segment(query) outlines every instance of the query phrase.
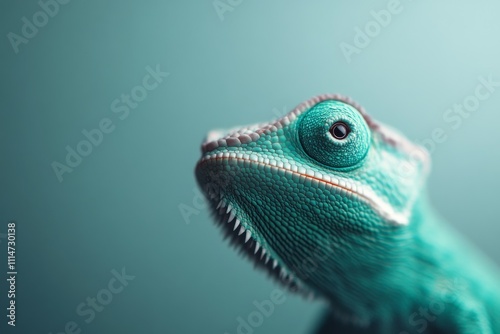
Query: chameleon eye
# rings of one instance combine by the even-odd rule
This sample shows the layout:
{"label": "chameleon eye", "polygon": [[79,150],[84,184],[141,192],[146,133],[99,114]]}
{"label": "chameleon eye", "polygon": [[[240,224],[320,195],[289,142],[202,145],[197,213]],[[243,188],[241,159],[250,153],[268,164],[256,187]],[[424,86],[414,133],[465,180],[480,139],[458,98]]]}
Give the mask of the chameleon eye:
{"label": "chameleon eye", "polygon": [[338,140],[342,140],[346,138],[350,132],[350,129],[348,125],[343,122],[335,122],[330,129],[330,132],[334,138]]}
{"label": "chameleon eye", "polygon": [[360,112],[350,105],[340,101],[334,100],[328,100],[317,104],[303,114],[302,118],[299,123],[298,132],[300,142],[305,153],[311,158],[318,162],[333,168],[343,169],[348,168],[354,168],[359,165],[363,161],[367,154],[371,145],[371,133],[365,121]]}

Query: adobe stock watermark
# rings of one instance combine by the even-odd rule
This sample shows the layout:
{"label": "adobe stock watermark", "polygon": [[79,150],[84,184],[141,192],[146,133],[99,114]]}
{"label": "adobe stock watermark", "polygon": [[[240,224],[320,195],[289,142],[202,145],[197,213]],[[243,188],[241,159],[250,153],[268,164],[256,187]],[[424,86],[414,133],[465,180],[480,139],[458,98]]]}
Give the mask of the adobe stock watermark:
{"label": "adobe stock watermark", "polygon": [[[437,290],[438,292],[435,298],[431,299],[428,304],[420,307],[408,317],[408,325],[419,333],[423,333],[428,328],[429,324],[436,321],[440,315],[444,313],[448,307],[454,303],[458,299],[459,295],[466,287],[466,282],[462,279],[457,278],[450,282],[443,283]],[[401,331],[397,334],[411,334],[407,331]]]}
{"label": "adobe stock watermark", "polygon": [[[181,202],[178,206],[179,211],[183,219],[185,224],[190,224],[192,216],[198,216],[203,210],[208,209],[208,201],[199,188],[195,186],[192,190],[194,195],[192,199],[191,205],[189,205]],[[209,177],[211,181],[204,185],[204,190],[207,195],[212,199],[221,199],[222,195],[222,191],[225,187],[229,186],[229,176],[224,173],[216,173],[212,171],[209,171]]]}
{"label": "adobe stock watermark", "polygon": [[339,46],[342,52],[342,53],[348,64],[352,62],[353,55],[358,55],[369,46],[373,39],[377,38],[385,28],[387,28],[391,23],[394,17],[402,13],[404,7],[400,0],[389,0],[386,5],[386,8],[377,11],[375,10],[370,11],[370,13],[372,20],[368,21],[362,28],[357,25],[354,29],[354,35],[352,43],[341,42]]}
{"label": "adobe stock watermark", "polygon": [[[255,329],[261,327],[264,323],[266,318],[269,318],[275,312],[276,306],[285,303],[286,299],[286,295],[281,289],[275,289],[271,291],[269,298],[261,301],[254,300],[252,304],[255,306],[255,310],[250,313],[245,317],[238,316],[236,320],[238,324],[235,333],[240,334],[250,334],[254,333]],[[227,330],[224,334],[231,334]]]}
{"label": "adobe stock watermark", "polygon": [[232,12],[238,7],[242,4],[243,0],[214,0],[212,4],[220,20],[220,21],[224,21],[226,13],[228,12]]}
{"label": "adobe stock watermark", "polygon": [[[51,166],[59,182],[63,182],[65,173],[71,173],[83,162],[84,158],[89,156],[95,148],[101,145],[106,135],[108,135],[116,129],[116,123],[110,118],[104,116],[97,124],[95,128],[89,129],[83,129],[81,132],[83,138],[74,145],[65,145],[66,154],[63,162],[53,161]],[[109,106],[112,112],[121,122],[129,117],[131,111],[135,109],[147,98],[149,93],[158,88],[159,86],[170,73],[161,71],[159,63],[154,69],[150,65],[145,68],[146,72],[140,84],[132,88],[129,93],[124,93],[119,97],[113,100]]]}
{"label": "adobe stock watermark", "polygon": [[280,118],[286,115],[291,111],[285,106],[284,105],[281,109],[281,111],[279,108],[275,107],[272,109],[272,113],[278,118]]}
{"label": "adobe stock watermark", "polygon": [[21,19],[22,25],[20,29],[20,34],[12,32],[7,32],[7,37],[15,53],[19,53],[21,44],[26,44],[35,37],[36,37],[40,30],[48,24],[48,22],[58,14],[60,10],[60,6],[68,4],[71,0],[41,0],[37,2],[41,10],[36,11],[30,18],[23,16]]}
{"label": "adobe stock watermark", "polygon": [[[456,131],[463,125],[464,121],[480,110],[481,105],[493,95],[500,86],[500,81],[497,81],[492,74],[486,76],[480,76],[477,78],[478,82],[472,93],[468,95],[459,102],[454,104],[443,112],[442,117],[444,125],[435,128],[430,132],[429,136],[423,139],[414,142],[425,148],[429,155],[433,155],[439,145],[445,143],[449,138],[450,132]],[[411,154],[410,161],[402,162],[399,169],[402,177],[413,177],[417,169],[419,152],[416,150]]]}
{"label": "adobe stock watermark", "polygon": [[[270,294],[270,298],[260,302],[256,300],[252,301],[256,309],[245,317],[237,316],[237,326],[235,334],[252,334],[255,330],[263,325],[266,319],[272,316],[277,306],[286,303],[286,295],[281,289],[274,289]],[[293,274],[302,280],[309,279],[320,267],[322,262],[326,260],[334,254],[336,254],[334,248],[336,244],[329,238],[324,242],[318,242],[314,250],[298,264],[291,267],[292,273],[289,274],[288,279],[291,279]],[[290,288],[290,291],[297,292],[297,286]],[[313,300],[313,294],[309,293],[308,298]],[[230,334],[226,330],[225,334]]]}
{"label": "adobe stock watermark", "polygon": [[111,272],[112,276],[107,285],[102,289],[98,291],[95,295],[89,296],[85,299],[85,301],[78,304],[75,309],[76,314],[81,318],[79,322],[74,320],[69,321],[64,325],[63,329],[56,332],[49,332],[49,334],[78,334],[82,333],[82,328],[81,324],[90,324],[97,316],[97,314],[103,312],[110,304],[117,295],[123,292],[123,291],[135,277],[127,274],[125,268],[122,268],[120,272],[114,269]]}

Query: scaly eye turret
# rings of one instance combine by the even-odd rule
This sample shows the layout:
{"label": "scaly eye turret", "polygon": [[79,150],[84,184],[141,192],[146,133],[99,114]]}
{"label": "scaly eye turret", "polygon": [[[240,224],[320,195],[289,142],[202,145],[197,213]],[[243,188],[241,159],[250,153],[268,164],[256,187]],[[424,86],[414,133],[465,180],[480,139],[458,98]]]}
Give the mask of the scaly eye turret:
{"label": "scaly eye turret", "polygon": [[298,127],[300,141],[304,150],[310,157],[319,162],[330,167],[341,169],[355,167],[363,161],[369,150],[371,143],[371,133],[362,115],[352,106],[343,102],[334,100],[329,100],[318,104],[308,111],[304,113],[303,117]]}

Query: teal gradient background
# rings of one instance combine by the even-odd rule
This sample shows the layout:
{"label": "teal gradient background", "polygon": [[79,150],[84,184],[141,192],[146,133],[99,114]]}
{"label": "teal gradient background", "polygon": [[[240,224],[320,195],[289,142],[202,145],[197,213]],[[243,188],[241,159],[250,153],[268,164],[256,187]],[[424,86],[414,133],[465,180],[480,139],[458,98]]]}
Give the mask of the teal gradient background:
{"label": "teal gradient background", "polygon": [[[345,93],[360,102],[372,116],[401,130],[413,141],[429,139],[435,128],[443,128],[448,139],[433,150],[433,167],[428,186],[432,200],[442,215],[500,264],[498,202],[500,159],[499,151],[500,87],[454,130],[442,117],[446,110],[473,93],[481,75],[500,81],[500,2],[491,0],[458,1],[401,0],[402,11],[348,63],[340,47],[342,42],[353,44],[356,29],[374,20],[370,12],[387,8],[388,1],[244,1],[219,17],[212,1],[70,1],[15,53],[7,33],[21,34],[24,15],[30,20],[41,6],[35,1],[4,0],[0,5],[1,60],[0,139],[0,233],[5,233],[8,220],[17,220],[17,327],[6,326],[6,280],[0,280],[0,333],[60,333],[69,321],[76,321],[83,333],[236,333],[238,316],[247,317],[255,308],[251,302],[267,299],[276,285],[230,249],[204,209],[199,210],[193,170],[200,153],[200,144],[207,130],[271,120],[306,99],[321,93]],[[254,333],[306,333],[313,328],[323,305],[290,295]],[[115,127],[60,183],[51,165],[55,161],[64,163],[67,145],[74,148],[84,138],[81,131],[95,129],[103,118],[109,118]],[[112,102],[142,83],[148,67],[157,67],[170,74],[123,121],[111,109]],[[114,269],[136,277],[88,324],[75,307],[108,286]],[[0,235],[0,278],[6,275],[6,240]],[[178,207],[193,207],[193,214],[186,221]]]}

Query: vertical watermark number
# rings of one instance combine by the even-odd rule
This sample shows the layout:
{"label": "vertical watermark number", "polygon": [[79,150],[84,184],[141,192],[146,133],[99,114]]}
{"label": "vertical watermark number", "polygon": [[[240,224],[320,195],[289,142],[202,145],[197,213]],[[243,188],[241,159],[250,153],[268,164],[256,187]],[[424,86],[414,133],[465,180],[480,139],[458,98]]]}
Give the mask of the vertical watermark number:
{"label": "vertical watermark number", "polygon": [[12,221],[7,224],[8,227],[7,232],[7,281],[7,285],[8,293],[7,291],[8,303],[7,312],[8,324],[11,326],[15,326],[16,320],[16,278],[17,274],[16,263],[16,223]]}
{"label": "vertical watermark number", "polygon": [[[111,303],[136,277],[128,274],[125,267],[122,267],[121,272],[115,269],[111,270],[112,277],[109,280],[106,286],[101,289],[96,293],[86,297],[85,301],[80,303],[76,306],[75,313],[83,319],[77,320],[72,320],[68,321],[64,324],[63,329],[55,332],[57,334],[80,334],[84,332],[85,324],[89,324],[102,312],[108,307]],[[53,334],[53,332],[49,332],[49,334]]]}

